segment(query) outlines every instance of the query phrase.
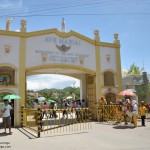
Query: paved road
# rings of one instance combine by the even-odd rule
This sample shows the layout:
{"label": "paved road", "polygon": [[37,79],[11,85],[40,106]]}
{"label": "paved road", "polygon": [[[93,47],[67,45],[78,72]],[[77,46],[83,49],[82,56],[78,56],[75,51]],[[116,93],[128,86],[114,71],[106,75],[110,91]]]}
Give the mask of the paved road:
{"label": "paved road", "polygon": [[[12,129],[13,133],[12,135],[5,134],[1,133],[5,130],[1,129],[0,130],[0,149],[7,150],[5,149],[18,150],[42,150],[46,149],[59,150],[150,150],[150,120],[146,120],[146,127],[142,127],[140,126],[136,128],[134,128],[132,124],[128,125],[124,125],[122,124],[118,125],[114,125],[110,123],[103,123],[93,122],[92,125],[92,129],[88,131],[73,133],[65,132],[59,135],[47,133],[43,133],[41,138],[36,138],[33,136],[29,134],[20,128],[18,129],[14,128]],[[140,125],[140,122],[137,123]],[[5,147],[8,146],[7,148]],[[6,148],[1,148],[4,147]]]}

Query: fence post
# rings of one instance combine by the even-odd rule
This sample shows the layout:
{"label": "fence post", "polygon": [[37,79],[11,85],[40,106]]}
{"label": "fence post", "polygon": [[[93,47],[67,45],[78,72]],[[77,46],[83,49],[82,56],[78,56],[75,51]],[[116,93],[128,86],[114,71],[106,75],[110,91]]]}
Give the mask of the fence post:
{"label": "fence post", "polygon": [[24,105],[22,105],[21,110],[21,127],[23,127],[23,123],[24,119],[23,121],[24,116],[23,113]]}
{"label": "fence post", "polygon": [[38,110],[37,116],[38,130],[38,139],[40,137],[41,129],[41,109],[39,104],[38,107],[37,112]]}
{"label": "fence post", "polygon": [[92,127],[91,123],[92,119],[92,113],[91,109],[87,108],[88,116],[88,129],[91,129]]}

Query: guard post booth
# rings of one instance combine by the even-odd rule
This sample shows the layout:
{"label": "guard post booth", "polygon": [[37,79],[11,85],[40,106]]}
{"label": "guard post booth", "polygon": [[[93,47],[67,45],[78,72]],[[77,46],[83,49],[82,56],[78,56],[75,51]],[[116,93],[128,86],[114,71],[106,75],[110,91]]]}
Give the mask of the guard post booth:
{"label": "guard post booth", "polygon": [[[57,28],[39,31],[30,32],[26,32],[27,25],[27,21],[23,19],[21,22],[20,32],[12,31],[10,29],[10,22],[7,21],[6,30],[0,30],[0,93],[11,93],[18,94],[22,99],[15,101],[15,113],[14,122],[15,126],[20,126],[21,122],[20,115],[21,117],[21,106],[24,105],[25,107],[26,99],[26,77],[30,75],[41,74],[54,74],[58,73],[64,75],[74,77],[80,80],[80,91],[81,99],[86,99],[88,106],[92,112],[92,119],[96,118],[96,113],[94,105],[98,100],[100,96],[104,96],[109,104],[109,102],[116,102],[116,94],[121,91],[122,85],[121,69],[120,54],[120,43],[118,39],[118,34],[114,34],[114,40],[112,43],[102,42],[100,39],[100,34],[98,30],[94,30],[93,39],[91,39],[74,31],[66,32],[66,29],[64,19],[62,21],[61,26],[62,28],[60,32]],[[3,75],[7,76],[7,85],[3,84]]]}

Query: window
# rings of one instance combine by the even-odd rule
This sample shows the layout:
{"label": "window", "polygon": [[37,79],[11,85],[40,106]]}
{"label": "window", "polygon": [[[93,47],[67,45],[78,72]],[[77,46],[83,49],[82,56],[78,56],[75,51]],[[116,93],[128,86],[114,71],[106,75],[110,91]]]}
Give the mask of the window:
{"label": "window", "polygon": [[104,73],[104,86],[114,86],[114,74],[112,72],[108,71]]}
{"label": "window", "polygon": [[0,67],[0,85],[14,85],[15,73],[15,69],[12,68],[8,66],[4,66]]}

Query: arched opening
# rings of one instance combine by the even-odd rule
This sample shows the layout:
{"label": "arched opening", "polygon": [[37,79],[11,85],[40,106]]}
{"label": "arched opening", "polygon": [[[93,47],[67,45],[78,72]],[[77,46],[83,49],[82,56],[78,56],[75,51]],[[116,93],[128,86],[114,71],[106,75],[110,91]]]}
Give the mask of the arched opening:
{"label": "arched opening", "polygon": [[[26,103],[28,107],[32,107],[33,105],[34,100],[37,98],[43,97],[43,99],[39,101],[48,101],[46,100],[51,99],[56,100],[56,101],[61,109],[61,107],[63,102],[63,99],[66,99],[67,97],[71,97],[68,99],[70,103],[74,100],[79,100],[80,98],[80,80],[76,78],[70,77],[65,75],[55,74],[40,74],[36,75],[33,75],[27,76],[27,81],[26,85],[27,89],[26,98]],[[45,97],[45,100],[44,99]]]}
{"label": "arched opening", "polygon": [[[91,108],[93,113],[92,115],[93,115],[97,116],[94,114],[95,110],[94,104],[96,101],[96,88],[95,75],[95,71],[89,69],[76,66],[69,65],[53,64],[52,64],[50,65],[36,66],[31,68],[27,68],[26,71],[26,81],[28,80],[27,78],[33,75],[41,75],[43,74],[48,75],[55,74],[55,76],[62,75],[72,77],[79,80],[80,82],[80,89],[79,87],[80,98],[79,98],[80,100],[84,99],[87,106]],[[29,85],[29,82],[26,82],[26,85]],[[60,86],[65,84],[63,83],[64,84],[59,84]],[[76,98],[78,99],[75,94],[75,100]],[[42,82],[39,84],[42,85]],[[73,81],[71,84],[73,85]],[[32,91],[33,93],[35,92],[33,91]],[[48,80],[47,83],[49,82]],[[27,92],[27,87],[26,90]],[[35,94],[36,96],[36,91]],[[26,97],[27,99],[27,96]]]}
{"label": "arched opening", "polygon": [[5,86],[10,85],[14,85],[15,83],[15,69],[11,67],[7,66],[1,66],[0,69],[0,85],[7,85]]}
{"label": "arched opening", "polygon": [[112,72],[108,71],[107,70],[104,74],[104,86],[114,86],[115,84],[114,78],[114,74]]}

